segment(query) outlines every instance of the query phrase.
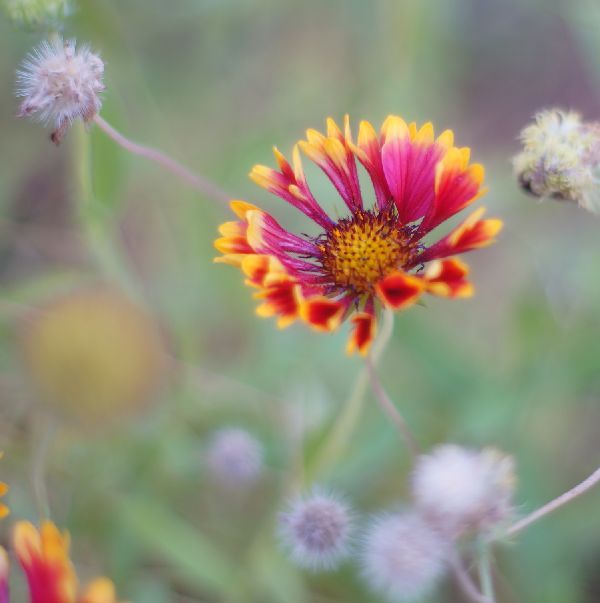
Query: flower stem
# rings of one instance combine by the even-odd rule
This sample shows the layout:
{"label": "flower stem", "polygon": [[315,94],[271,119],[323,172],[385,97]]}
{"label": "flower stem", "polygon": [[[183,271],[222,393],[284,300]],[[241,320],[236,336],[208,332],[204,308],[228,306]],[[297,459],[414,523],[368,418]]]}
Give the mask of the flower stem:
{"label": "flower stem", "polygon": [[126,270],[125,263],[119,254],[118,246],[113,241],[110,233],[111,225],[105,209],[99,205],[95,198],[91,172],[91,164],[90,141],[82,125],[77,124],[72,154],[73,168],[78,196],[76,200],[76,215],[89,252],[102,274],[118,284],[127,292],[132,295],[137,295],[132,280]]}
{"label": "flower stem", "polygon": [[373,393],[383,411],[399,431],[405,442],[413,460],[420,454],[420,449],[418,444],[407,423],[400,412],[392,401],[382,385],[372,359],[369,355],[366,359],[367,372]]}
{"label": "flower stem", "polygon": [[32,431],[32,470],[31,477],[34,496],[37,506],[40,519],[46,519],[50,517],[50,507],[46,483],[46,467],[48,454],[54,431],[54,426],[50,417],[44,412],[34,417],[34,423]]}
{"label": "flower stem", "polygon": [[565,505],[594,487],[596,485],[600,483],[600,467],[598,467],[590,476],[574,487],[514,524],[505,532],[507,536],[515,535],[533,523],[550,513]]}
{"label": "flower stem", "polygon": [[485,595],[481,593],[466,569],[463,566],[462,561],[456,552],[452,557],[450,561],[451,568],[455,579],[458,585],[468,599],[474,603],[492,603],[492,600]]}
{"label": "flower stem", "polygon": [[495,595],[492,574],[490,543],[482,540],[480,543],[478,559],[478,568],[482,593],[489,603],[495,603],[496,600]]}
{"label": "flower stem", "polygon": [[[350,394],[341,412],[337,418],[314,461],[306,471],[305,479],[310,482],[314,477],[325,473],[333,467],[348,445],[352,435],[356,428],[364,407],[365,395],[368,384],[368,374],[365,366],[359,373],[355,380]],[[392,311],[386,310],[383,315],[382,326],[379,336],[373,345],[372,358],[373,363],[376,364],[383,353],[391,337],[393,330],[394,317]]]}
{"label": "flower stem", "polygon": [[182,165],[166,154],[157,149],[139,144],[127,138],[97,114],[93,119],[94,123],[107,135],[115,142],[127,151],[145,158],[156,163],[172,173],[190,186],[208,197],[223,203],[228,203],[232,197],[222,190],[215,184]]}

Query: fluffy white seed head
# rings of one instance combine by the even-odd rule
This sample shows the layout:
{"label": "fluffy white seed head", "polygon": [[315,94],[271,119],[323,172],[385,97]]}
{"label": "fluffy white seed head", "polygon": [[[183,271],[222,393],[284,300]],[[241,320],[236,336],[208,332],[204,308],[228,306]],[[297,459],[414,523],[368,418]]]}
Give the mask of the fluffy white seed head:
{"label": "fluffy white seed head", "polygon": [[280,532],[282,541],[294,563],[301,567],[315,571],[334,569],[349,553],[352,524],[351,512],[347,504],[334,495],[315,492],[305,497],[297,499],[290,503],[289,507],[280,517]]}
{"label": "fluffy white seed head", "polygon": [[551,197],[559,200],[575,202],[586,209],[596,213],[600,212],[600,124],[583,122],[579,114],[558,109],[542,111],[536,115],[534,123],[524,128],[520,134],[523,150],[513,158],[513,167],[521,186],[530,193],[541,198]]}
{"label": "fluffy white seed head", "polygon": [[418,510],[441,531],[454,537],[468,531],[477,531],[493,529],[510,517],[512,510],[512,498],[515,486],[514,465],[512,458],[493,449],[486,449],[479,451],[448,444],[434,449],[431,454],[422,456],[418,460],[412,475],[412,494]]}
{"label": "fluffy white seed head", "polygon": [[450,550],[450,542],[416,512],[403,512],[385,515],[374,520],[366,534],[360,557],[362,572],[371,589],[385,597],[391,602],[414,601],[429,594],[445,572]]}
{"label": "fluffy white seed head", "polygon": [[51,42],[43,42],[27,57],[17,72],[17,95],[23,97],[18,116],[23,117],[33,116],[46,124],[53,124],[55,129],[52,135],[53,142],[59,143],[66,131],[73,121],[79,118],[86,122],[91,121],[101,108],[100,94],[104,89],[103,79],[104,62],[86,46],[77,48],[74,40],[58,40]]}
{"label": "fluffy white seed head", "polygon": [[212,476],[219,482],[229,487],[242,488],[249,486],[259,478],[263,469],[263,448],[260,442],[253,436],[243,429],[234,427],[220,429],[213,435],[207,451],[207,465]]}

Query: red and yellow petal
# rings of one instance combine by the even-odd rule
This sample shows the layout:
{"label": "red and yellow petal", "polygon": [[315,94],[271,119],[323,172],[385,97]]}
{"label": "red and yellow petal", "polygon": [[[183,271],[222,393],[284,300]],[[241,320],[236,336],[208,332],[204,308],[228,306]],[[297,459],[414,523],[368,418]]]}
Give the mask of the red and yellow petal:
{"label": "red and yellow petal", "polygon": [[425,273],[424,278],[427,292],[437,296],[455,298],[464,298],[472,296],[474,291],[473,285],[467,279],[469,269],[467,265],[456,258],[452,258],[444,260],[436,260],[429,265]]}
{"label": "red and yellow petal", "polygon": [[339,301],[330,299],[323,296],[316,296],[303,300],[300,306],[300,315],[305,322],[318,331],[329,332],[333,331],[338,328],[343,318],[347,305]]}
{"label": "red and yellow petal", "polygon": [[425,286],[423,279],[400,271],[397,271],[385,277],[377,284],[376,289],[377,295],[384,305],[395,310],[404,309],[412,305],[417,301],[424,290]]}
{"label": "red and yellow petal", "polygon": [[26,575],[30,593],[30,603],[74,603],[77,590],[77,580],[74,569],[69,557],[69,549],[70,543],[68,535],[60,532],[52,522],[44,521],[39,531],[29,522],[18,522],[15,527],[13,538],[13,545],[18,559]]}
{"label": "red and yellow petal", "polygon": [[300,304],[299,285],[293,279],[283,278],[276,282],[271,284],[256,293],[254,297],[264,301],[256,309],[257,315],[261,317],[277,317],[277,326],[280,328],[285,328],[290,325],[298,318],[300,310]]}
{"label": "red and yellow petal", "polygon": [[373,314],[366,312],[357,312],[352,316],[351,321],[353,325],[346,349],[348,354],[352,354],[357,350],[362,357],[367,355],[375,338],[376,330],[376,319]]}
{"label": "red and yellow petal", "polygon": [[9,570],[9,562],[7,553],[5,549],[0,546],[0,603],[9,603],[9,586],[8,582]]}

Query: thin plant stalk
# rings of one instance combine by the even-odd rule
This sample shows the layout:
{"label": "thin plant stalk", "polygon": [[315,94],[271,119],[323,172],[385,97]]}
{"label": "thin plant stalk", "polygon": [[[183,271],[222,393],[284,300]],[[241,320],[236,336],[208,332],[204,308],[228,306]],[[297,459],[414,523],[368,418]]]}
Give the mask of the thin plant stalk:
{"label": "thin plant stalk", "polygon": [[97,203],[94,193],[91,170],[91,162],[90,141],[81,123],[74,126],[75,134],[72,152],[73,171],[76,179],[77,197],[75,207],[77,219],[89,251],[93,259],[104,276],[117,283],[128,293],[133,296],[137,294],[131,278],[126,269],[124,259],[119,256],[118,247],[110,235],[110,218],[104,208]]}
{"label": "thin plant stalk", "polygon": [[228,203],[232,197],[222,190],[215,184],[184,166],[163,152],[157,149],[137,143],[129,139],[117,130],[99,115],[96,115],[93,119],[94,123],[107,135],[120,146],[130,153],[143,157],[159,165],[170,172],[196,190],[208,197],[223,203]]}
{"label": "thin plant stalk", "polygon": [[490,543],[482,540],[479,547],[478,564],[478,568],[481,590],[484,596],[489,603],[496,603],[492,572],[492,560],[491,556]]}
{"label": "thin plant stalk", "polygon": [[457,584],[461,589],[464,595],[473,603],[492,603],[492,600],[480,592],[477,586],[463,565],[462,561],[457,553],[452,556],[450,563],[452,572]]}
{"label": "thin plant stalk", "polygon": [[552,512],[569,503],[585,493],[600,483],[600,467],[598,467],[590,476],[574,487],[535,511],[513,524],[505,533],[508,536],[512,536],[520,532],[527,527]]}
{"label": "thin plant stalk", "polygon": [[52,420],[48,414],[44,412],[40,412],[34,419],[34,424],[32,432],[32,466],[31,475],[32,487],[40,519],[48,519],[50,516],[50,506],[46,482],[46,475],[47,461],[50,445],[52,441],[54,432],[54,425]]}
{"label": "thin plant stalk", "polygon": [[[309,481],[315,477],[327,473],[344,453],[358,424],[364,407],[366,391],[369,383],[366,366],[359,373],[354,382],[353,386],[341,412],[338,416],[312,464],[306,471],[305,479]],[[384,310],[381,330],[377,339],[373,345],[372,360],[375,365],[385,350],[393,332],[394,318],[392,311]]]}
{"label": "thin plant stalk", "polygon": [[406,421],[383,387],[372,358],[369,355],[366,359],[367,372],[373,393],[383,411],[397,429],[403,438],[411,455],[413,460],[420,454],[420,448]]}

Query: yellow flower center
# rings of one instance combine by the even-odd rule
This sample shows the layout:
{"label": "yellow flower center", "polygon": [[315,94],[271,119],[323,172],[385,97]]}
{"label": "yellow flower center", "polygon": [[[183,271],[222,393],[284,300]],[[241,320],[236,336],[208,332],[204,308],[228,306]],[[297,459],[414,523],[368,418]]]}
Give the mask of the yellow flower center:
{"label": "yellow flower center", "polygon": [[413,258],[416,250],[416,244],[410,242],[409,232],[399,224],[395,210],[376,213],[367,210],[358,212],[351,218],[343,219],[319,241],[318,245],[322,254],[321,261],[324,271],[330,278],[336,289],[350,289],[357,294],[372,293],[375,286],[382,278],[406,264]]}

